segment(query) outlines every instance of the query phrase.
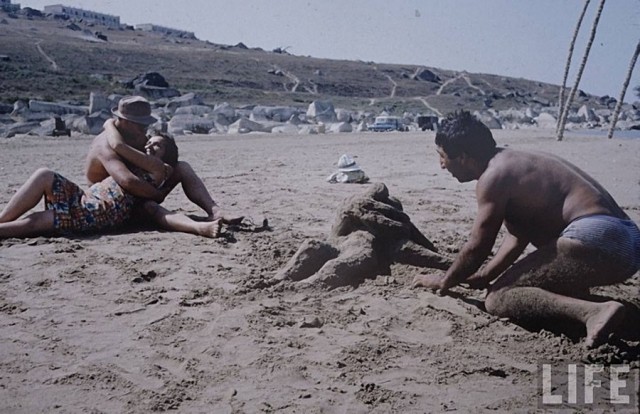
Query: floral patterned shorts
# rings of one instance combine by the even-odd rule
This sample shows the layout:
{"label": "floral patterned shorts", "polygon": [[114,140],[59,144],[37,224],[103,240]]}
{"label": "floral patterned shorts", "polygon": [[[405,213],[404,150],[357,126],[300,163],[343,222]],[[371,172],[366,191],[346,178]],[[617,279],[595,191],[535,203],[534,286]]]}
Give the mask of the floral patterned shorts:
{"label": "floral patterned shorts", "polygon": [[45,197],[45,208],[54,211],[54,227],[58,233],[81,233],[92,232],[117,227],[130,218],[135,198],[125,193],[121,187],[110,177],[93,185],[86,191],[82,190],[79,186],[55,172],[52,192],[53,198]]}

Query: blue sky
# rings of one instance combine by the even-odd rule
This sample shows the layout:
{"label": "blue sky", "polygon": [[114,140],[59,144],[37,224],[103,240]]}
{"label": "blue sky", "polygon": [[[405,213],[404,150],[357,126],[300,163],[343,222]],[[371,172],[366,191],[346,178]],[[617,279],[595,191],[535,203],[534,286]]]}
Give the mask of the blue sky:
{"label": "blue sky", "polygon": [[[326,58],[423,65],[436,68],[503,75],[560,84],[571,38],[584,1],[579,0],[239,0],[64,0],[60,2],[35,0],[13,0],[23,6],[42,10],[45,5],[62,4],[117,15],[126,24],[153,23],[194,32],[199,39],[229,45],[242,42],[248,46],[272,50],[278,47],[287,49],[292,54]],[[579,88],[592,94],[618,97],[634,50],[640,38],[640,0],[609,0],[605,5],[595,40]],[[576,48],[568,84],[572,86],[583,54],[599,0],[592,0]],[[640,64],[636,64],[632,80],[624,101],[638,100],[632,89],[640,84]]]}

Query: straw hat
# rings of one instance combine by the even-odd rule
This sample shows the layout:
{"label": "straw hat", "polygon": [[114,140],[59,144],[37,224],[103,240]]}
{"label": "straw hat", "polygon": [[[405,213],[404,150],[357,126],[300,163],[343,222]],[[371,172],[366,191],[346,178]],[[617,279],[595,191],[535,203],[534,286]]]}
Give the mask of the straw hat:
{"label": "straw hat", "polygon": [[150,125],[156,123],[157,119],[151,115],[151,107],[149,102],[145,98],[138,96],[128,96],[123,98],[118,102],[118,107],[112,109],[112,113],[118,117],[136,123],[143,125]]}
{"label": "straw hat", "polygon": [[340,158],[338,162],[338,169],[343,172],[360,171],[361,169],[352,157],[346,154],[343,154]]}

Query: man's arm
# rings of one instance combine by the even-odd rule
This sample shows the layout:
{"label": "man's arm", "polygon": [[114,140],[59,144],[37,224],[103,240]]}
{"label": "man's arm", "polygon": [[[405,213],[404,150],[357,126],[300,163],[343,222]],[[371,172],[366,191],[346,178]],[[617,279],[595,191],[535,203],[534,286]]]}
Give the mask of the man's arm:
{"label": "man's arm", "polygon": [[108,131],[107,137],[107,141],[109,145],[117,154],[128,162],[139,168],[150,173],[156,183],[163,183],[170,175],[172,171],[171,167],[163,162],[160,158],[142,152],[127,144],[112,122],[107,121],[105,124],[105,130]]}
{"label": "man's arm", "polygon": [[476,192],[478,207],[478,213],[473,225],[470,236],[451,266],[443,277],[439,275],[431,274],[418,275],[414,278],[413,287],[421,286],[440,291],[440,293],[444,293],[450,288],[465,280],[475,273],[490,254],[505,216],[505,211],[508,198],[508,186],[492,175],[487,176],[481,177],[477,185]]}
{"label": "man's arm", "polygon": [[497,253],[487,264],[483,269],[465,281],[473,288],[483,289],[492,281],[500,275],[518,259],[528,244],[527,240],[522,240],[517,238],[508,232]]}
{"label": "man's arm", "polygon": [[446,273],[441,283],[440,289],[444,291],[452,287],[465,280],[477,271],[489,255],[494,244],[502,223],[504,216],[504,208],[500,202],[496,202],[485,200],[478,200],[478,214],[474,223],[469,240],[465,244],[452,265]]}
{"label": "man's arm", "polygon": [[99,156],[102,164],[110,176],[128,193],[138,197],[153,200],[160,203],[164,200],[166,194],[156,189],[153,185],[138,177],[129,170],[122,160],[120,160],[115,152],[103,150]]}

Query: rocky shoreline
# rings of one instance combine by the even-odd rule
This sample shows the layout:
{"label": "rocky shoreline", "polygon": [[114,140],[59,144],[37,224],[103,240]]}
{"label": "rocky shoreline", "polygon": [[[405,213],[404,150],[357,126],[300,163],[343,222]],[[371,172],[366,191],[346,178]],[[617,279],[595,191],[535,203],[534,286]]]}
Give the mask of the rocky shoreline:
{"label": "rocky shoreline", "polygon": [[[151,101],[154,115],[159,121],[153,128],[175,135],[206,134],[241,134],[253,132],[265,133],[312,134],[361,132],[367,130],[377,116],[390,114],[386,112],[337,108],[330,99],[313,100],[308,106],[258,105],[234,106],[226,102],[210,105],[194,92],[182,93],[168,84],[162,75],[151,71],[124,83],[125,88],[132,90],[131,94],[144,96]],[[91,92],[88,105],[75,102],[51,102],[34,99],[28,101],[18,100],[12,105],[0,104],[0,137],[6,138],[21,134],[41,136],[80,134],[96,135],[101,132],[104,122],[112,117],[111,110],[124,95]],[[473,111],[490,129],[556,129],[559,108],[548,103],[533,102],[526,107],[501,110],[490,108]],[[601,97],[597,102],[600,107],[593,107],[585,102],[577,109],[570,110],[567,119],[566,129],[609,129],[616,100],[609,97]],[[622,130],[640,129],[640,102],[623,105],[615,128]],[[431,113],[403,112],[401,116],[405,131],[416,131],[420,129],[418,117],[426,115],[443,117],[435,108]]]}

